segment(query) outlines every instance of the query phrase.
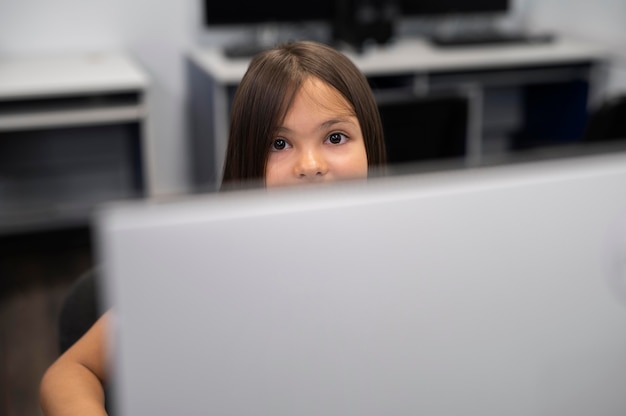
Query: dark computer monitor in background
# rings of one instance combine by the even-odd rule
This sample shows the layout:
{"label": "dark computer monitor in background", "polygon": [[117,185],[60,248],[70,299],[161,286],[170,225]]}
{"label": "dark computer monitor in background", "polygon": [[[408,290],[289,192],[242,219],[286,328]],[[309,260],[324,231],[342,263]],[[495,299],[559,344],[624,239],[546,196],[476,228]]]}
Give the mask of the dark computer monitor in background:
{"label": "dark computer monitor in background", "polygon": [[345,44],[353,48],[360,54],[367,43],[385,44],[393,37],[396,21],[399,16],[396,0],[335,0],[335,12],[333,24],[333,40],[340,48]]}
{"label": "dark computer monitor in background", "polygon": [[[503,30],[493,24],[500,18],[509,16],[512,12],[513,8],[511,0],[398,0],[400,13],[403,18],[417,18],[431,20],[450,18],[457,19],[454,25],[436,25],[434,32],[428,35],[430,42],[439,47],[453,47],[474,46],[498,44],[508,45],[515,44],[541,44],[553,40],[554,36],[550,33],[529,34],[522,30]],[[472,25],[466,25],[469,21]]]}
{"label": "dark computer monitor in background", "polygon": [[[506,16],[512,9],[511,0],[335,0],[335,20],[333,30],[334,41],[347,43],[360,51],[365,44],[374,42],[383,45],[394,38],[398,21],[407,18],[426,18],[455,17],[461,19],[468,17],[499,17]],[[498,37],[490,31],[486,37],[486,31],[481,31],[482,38],[490,42],[507,40],[507,42],[525,40],[517,36],[514,40],[510,33],[505,39],[500,33]],[[465,32],[462,37],[455,34],[456,43],[460,42],[462,38],[467,43],[467,37]],[[474,35],[473,42],[478,41]],[[444,39],[440,42],[444,43],[448,39]]]}
{"label": "dark computer monitor in background", "polygon": [[508,12],[510,8],[510,0],[400,0],[401,7],[403,15],[408,16],[420,17],[425,16],[457,15],[472,14],[490,14],[495,13],[499,14]]}
{"label": "dark computer monitor in background", "polygon": [[[313,2],[301,2],[296,5],[286,0],[265,0],[261,2],[256,0],[203,0],[202,20],[204,28],[209,29],[244,27],[259,29],[289,25],[295,26],[304,23],[329,22],[333,21],[335,10],[333,0],[320,0]],[[274,46],[270,40],[269,44],[258,35],[253,40],[244,44],[236,44],[225,48],[225,53],[233,57],[244,56],[251,56],[264,48]]]}
{"label": "dark computer monitor in background", "polygon": [[[348,44],[359,50],[365,42],[372,41],[383,44],[392,37],[394,20],[397,16],[397,0],[320,0],[312,2],[303,2],[296,4],[283,0],[266,0],[262,2],[254,0],[229,0],[223,1],[203,0],[202,20],[204,28],[211,29],[246,26],[258,29],[283,27],[289,25],[293,28],[302,29],[302,24],[323,24],[332,26],[331,35],[322,39],[312,39],[333,43],[339,47]],[[231,57],[250,56],[263,49],[273,46],[272,41],[262,40],[258,34],[253,41],[245,44],[235,44],[225,49],[226,55]],[[309,34],[299,35],[290,33],[287,39],[302,38],[311,38]]]}
{"label": "dark computer monitor in background", "polygon": [[204,0],[204,23],[208,26],[240,25],[274,23],[297,23],[303,21],[319,21],[333,19],[333,0],[323,0],[312,2],[299,2],[296,7],[292,2],[284,0],[266,0],[261,2],[254,0],[230,0],[224,1]]}

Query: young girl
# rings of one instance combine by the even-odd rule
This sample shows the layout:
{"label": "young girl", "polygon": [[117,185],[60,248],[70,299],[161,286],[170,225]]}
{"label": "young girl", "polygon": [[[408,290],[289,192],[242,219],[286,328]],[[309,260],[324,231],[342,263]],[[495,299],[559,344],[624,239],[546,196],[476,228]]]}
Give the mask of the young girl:
{"label": "young girl", "polygon": [[[253,59],[235,95],[231,115],[230,135],[225,164],[222,188],[229,189],[259,185],[271,187],[301,184],[316,184],[345,179],[362,179],[384,167],[385,153],[382,127],[376,104],[366,79],[348,58],[328,46],[311,42],[297,42],[283,45],[262,53]],[[46,415],[93,415],[106,414],[104,406],[104,386],[109,378],[108,370],[107,331],[112,312],[108,310],[85,335],[56,360],[43,377],[40,389],[42,409]]]}
{"label": "young girl", "polygon": [[[376,171],[386,163],[382,126],[377,107],[366,79],[350,60],[330,47],[310,42],[300,42],[281,46],[261,54],[254,58],[236,93],[231,112],[230,140],[227,152],[223,181],[227,186],[240,185],[244,181],[265,179],[265,186],[301,183],[308,180],[323,181],[366,176],[367,167]],[[308,163],[323,162],[311,159],[304,161],[294,159],[299,156],[312,158],[318,156],[313,150],[320,151],[319,155],[328,166],[313,177],[293,170],[305,167],[294,165],[299,162]],[[358,165],[352,158],[365,162],[367,166]]]}

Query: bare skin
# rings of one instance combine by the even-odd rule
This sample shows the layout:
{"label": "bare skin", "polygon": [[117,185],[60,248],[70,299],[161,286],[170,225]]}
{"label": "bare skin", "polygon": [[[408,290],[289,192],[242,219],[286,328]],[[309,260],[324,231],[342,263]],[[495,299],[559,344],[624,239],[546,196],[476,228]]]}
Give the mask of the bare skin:
{"label": "bare skin", "polygon": [[47,415],[106,415],[104,404],[104,381],[108,379],[108,353],[106,349],[108,344],[106,336],[111,318],[111,310],[102,316],[81,339],[57,359],[48,369],[42,379],[40,386],[40,401],[43,412]]}

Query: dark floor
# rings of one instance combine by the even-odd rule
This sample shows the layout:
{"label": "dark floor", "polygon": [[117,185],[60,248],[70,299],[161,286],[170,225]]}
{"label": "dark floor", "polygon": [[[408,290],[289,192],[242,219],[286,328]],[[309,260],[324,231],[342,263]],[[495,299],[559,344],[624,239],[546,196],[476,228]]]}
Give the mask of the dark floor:
{"label": "dark floor", "polygon": [[90,231],[86,228],[69,229],[7,236],[0,236],[0,415],[13,416],[26,416],[41,415],[38,400],[38,384],[45,370],[58,355],[58,343],[57,322],[61,305],[72,282],[82,273],[93,266],[93,258]]}

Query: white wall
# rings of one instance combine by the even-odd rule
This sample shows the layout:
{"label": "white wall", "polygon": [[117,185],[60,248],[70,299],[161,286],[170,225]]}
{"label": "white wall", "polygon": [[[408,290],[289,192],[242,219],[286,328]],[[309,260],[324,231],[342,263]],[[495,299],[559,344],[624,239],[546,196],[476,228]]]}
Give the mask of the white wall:
{"label": "white wall", "polygon": [[526,12],[530,23],[535,27],[559,30],[571,35],[616,46],[620,45],[623,47],[626,42],[626,27],[624,23],[626,18],[626,2],[622,0],[524,0],[527,4]]}
{"label": "white wall", "polygon": [[43,0],[0,0],[0,52],[7,53],[27,54],[32,53],[65,50],[86,50],[116,46],[123,43],[119,31],[118,22],[120,13],[119,6],[120,1],[90,1],[68,0],[49,1]]}
{"label": "white wall", "polygon": [[613,56],[613,62],[607,73],[607,86],[609,94],[626,93],[626,0],[517,0],[525,3],[526,21],[530,27],[539,30],[550,30],[608,46]]}

